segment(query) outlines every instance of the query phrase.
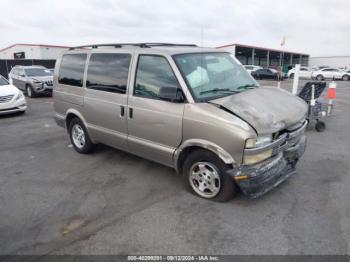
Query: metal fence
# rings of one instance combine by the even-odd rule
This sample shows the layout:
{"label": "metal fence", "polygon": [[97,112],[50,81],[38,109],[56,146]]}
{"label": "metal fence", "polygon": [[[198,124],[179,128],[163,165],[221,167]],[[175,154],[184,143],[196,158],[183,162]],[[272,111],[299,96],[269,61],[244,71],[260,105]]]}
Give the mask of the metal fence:
{"label": "metal fence", "polygon": [[13,60],[0,60],[0,75],[5,76],[3,77],[8,78],[8,74],[15,65],[24,65],[28,66],[33,65],[41,65],[47,68],[54,68],[56,60],[50,60],[30,59],[25,59],[15,60],[11,59]]}

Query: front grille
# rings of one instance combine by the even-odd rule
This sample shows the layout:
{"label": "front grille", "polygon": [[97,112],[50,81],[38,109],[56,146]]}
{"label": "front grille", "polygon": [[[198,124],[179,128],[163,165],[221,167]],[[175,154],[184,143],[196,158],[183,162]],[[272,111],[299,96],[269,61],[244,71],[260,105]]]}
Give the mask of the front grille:
{"label": "front grille", "polygon": [[49,81],[45,81],[45,84],[48,86],[53,86],[53,81],[51,80],[47,80]]}
{"label": "front grille", "polygon": [[9,95],[7,96],[0,96],[0,103],[5,103],[11,101],[14,96],[15,95]]}
{"label": "front grille", "polygon": [[[293,129],[290,128],[283,130],[277,140],[280,139],[281,143],[276,144],[276,145],[273,149],[273,155],[277,155],[279,152],[283,151],[288,148],[297,144],[298,144],[302,136],[304,135],[307,124],[307,120],[299,123],[298,128],[293,130],[294,131],[288,131]],[[297,126],[297,125],[293,125],[296,126]]]}

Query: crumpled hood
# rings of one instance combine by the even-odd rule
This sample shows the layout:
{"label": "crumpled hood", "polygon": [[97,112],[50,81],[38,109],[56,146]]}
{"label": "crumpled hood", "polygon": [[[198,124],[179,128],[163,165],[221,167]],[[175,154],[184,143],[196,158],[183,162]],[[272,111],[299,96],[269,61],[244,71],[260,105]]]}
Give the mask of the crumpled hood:
{"label": "crumpled hood", "polygon": [[273,133],[285,128],[293,125],[299,122],[305,118],[307,111],[307,104],[301,99],[288,92],[275,87],[261,87],[233,95],[209,101],[211,103],[223,107],[241,118],[250,124],[260,134],[268,134]]}
{"label": "crumpled hood", "polygon": [[0,96],[2,96],[15,95],[19,93],[19,91],[15,86],[11,85],[2,85],[4,86],[0,86]]}

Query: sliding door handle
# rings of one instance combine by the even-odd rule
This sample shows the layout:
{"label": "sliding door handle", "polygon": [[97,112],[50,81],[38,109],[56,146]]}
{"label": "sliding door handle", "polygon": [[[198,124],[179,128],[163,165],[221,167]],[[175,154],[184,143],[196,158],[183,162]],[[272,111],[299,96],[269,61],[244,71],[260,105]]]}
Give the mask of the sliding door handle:
{"label": "sliding door handle", "polygon": [[129,108],[129,118],[132,119],[133,117],[133,108]]}

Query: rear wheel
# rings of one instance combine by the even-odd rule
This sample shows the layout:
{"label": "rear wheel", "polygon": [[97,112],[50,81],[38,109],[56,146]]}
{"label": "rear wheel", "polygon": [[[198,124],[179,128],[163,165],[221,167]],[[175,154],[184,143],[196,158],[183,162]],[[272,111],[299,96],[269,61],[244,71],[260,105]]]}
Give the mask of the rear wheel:
{"label": "rear wheel", "polygon": [[293,72],[290,76],[291,79],[294,79],[294,74]]}
{"label": "rear wheel", "polygon": [[222,162],[214,153],[204,150],[196,150],[189,155],[184,162],[183,173],[185,183],[190,192],[206,199],[210,199],[221,202],[227,201],[234,197],[238,193],[238,189],[233,180],[233,179],[227,172],[231,167]]}
{"label": "rear wheel", "polygon": [[85,127],[81,120],[77,118],[74,118],[70,123],[69,127],[69,131],[71,142],[75,150],[79,153],[83,154],[87,154],[92,152],[95,146],[90,139]]}
{"label": "rear wheel", "polygon": [[344,75],[342,78],[343,81],[349,81],[350,78],[349,75]]}

